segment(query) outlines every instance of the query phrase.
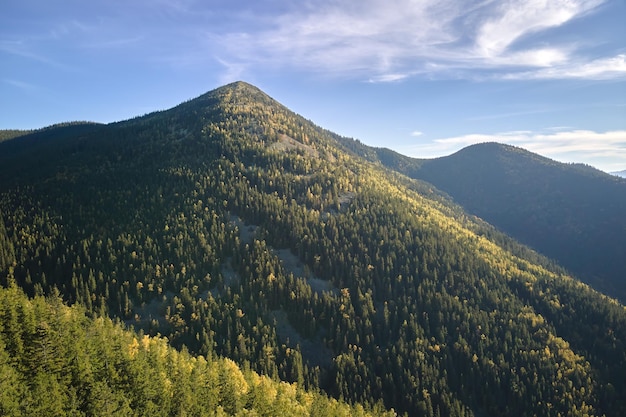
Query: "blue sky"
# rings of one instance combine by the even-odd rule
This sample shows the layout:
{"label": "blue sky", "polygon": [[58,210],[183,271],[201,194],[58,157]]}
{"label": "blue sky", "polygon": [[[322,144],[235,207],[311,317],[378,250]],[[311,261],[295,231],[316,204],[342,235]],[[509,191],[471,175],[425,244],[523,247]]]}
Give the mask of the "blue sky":
{"label": "blue sky", "polygon": [[444,156],[473,143],[495,140],[519,146],[564,162],[584,162],[609,172],[626,169],[626,7],[624,0],[412,0],[325,0],[309,1],[265,0],[250,1],[230,0],[201,1],[189,0],[1,0],[0,5],[0,128],[37,128],[63,121],[80,120],[111,122],[170,107],[234,80],[251,82],[288,107],[325,128],[374,146],[385,146],[414,157]]}

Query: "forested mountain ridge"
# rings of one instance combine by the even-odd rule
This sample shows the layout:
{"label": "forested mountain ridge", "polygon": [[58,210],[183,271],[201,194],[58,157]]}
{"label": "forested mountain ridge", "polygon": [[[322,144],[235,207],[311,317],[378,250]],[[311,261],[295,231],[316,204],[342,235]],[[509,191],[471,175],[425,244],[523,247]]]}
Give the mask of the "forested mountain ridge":
{"label": "forested mountain ridge", "polygon": [[452,155],[429,160],[415,160],[387,150],[377,150],[377,155],[383,163],[408,175],[431,183],[451,196],[469,212],[484,219],[515,238],[558,262],[584,281],[605,293],[624,301],[626,297],[626,195],[626,180],[605,173],[586,165],[561,163],[516,147],[495,143],[486,143],[467,147]]}
{"label": "forested mountain ridge", "polygon": [[0,273],[4,282],[14,281],[30,295],[52,293],[57,287],[66,302],[81,304],[90,315],[114,316],[147,333],[166,335],[172,345],[209,357],[224,356],[265,375],[323,391],[347,401],[373,405],[382,400],[385,406],[412,415],[620,415],[626,413],[626,313],[624,306],[563,274],[561,269],[455,206],[430,186],[366,161],[354,151],[354,144],[299,117],[247,83],[233,83],[170,109],[123,122],[71,132],[62,127],[49,131],[45,141],[38,132],[0,144]]}
{"label": "forested mountain ridge", "polygon": [[0,142],[11,139],[28,134],[31,131],[24,130],[10,129],[6,129],[4,130],[0,130]]}

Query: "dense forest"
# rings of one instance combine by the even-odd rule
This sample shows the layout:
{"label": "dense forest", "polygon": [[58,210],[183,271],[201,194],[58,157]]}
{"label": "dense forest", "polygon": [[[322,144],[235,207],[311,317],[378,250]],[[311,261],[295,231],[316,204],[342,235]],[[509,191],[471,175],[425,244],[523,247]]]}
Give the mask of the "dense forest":
{"label": "dense forest", "polygon": [[[467,213],[430,184],[409,178],[362,157],[350,142],[312,124],[246,83],[234,83],[168,110],[109,125],[81,123],[61,125],[0,143],[0,276],[11,297],[17,297],[13,282],[42,306],[44,296],[73,305],[87,333],[112,317],[148,336],[166,337],[185,363],[230,359],[240,366],[249,382],[253,374],[327,394],[369,410],[385,408],[418,416],[575,415],[625,415],[626,407],[626,311],[623,305],[565,274],[563,268]],[[56,388],[72,395],[73,385],[63,382]],[[114,327],[119,337],[143,339]],[[174,379],[154,373],[155,384]],[[7,329],[8,314],[2,317],[0,330]],[[94,382],[103,383],[103,374],[93,373]],[[72,357],[59,349],[59,361]],[[139,404],[126,396],[122,404]],[[163,339],[145,339],[161,346]]]}
{"label": "dense forest", "polygon": [[600,171],[587,165],[561,163],[516,147],[495,143],[485,143],[468,147],[452,155],[434,159],[413,159],[385,149],[370,149],[361,144],[356,149],[370,160],[376,160],[411,177],[429,182],[452,197],[469,212],[482,218],[521,242],[554,259],[582,280],[600,291],[619,299],[622,303],[626,301],[626,212],[626,180]]}
{"label": "dense forest", "polygon": [[125,330],[120,324],[106,318],[88,319],[82,306],[66,307],[58,295],[28,299],[14,284],[4,289],[0,288],[0,377],[0,415],[7,417],[18,416],[195,416],[351,416],[396,415],[379,409],[364,410],[362,406],[352,407],[317,393],[307,392],[297,385],[279,382],[237,366],[232,360],[191,355],[186,350],[178,351],[168,345],[167,340]]}

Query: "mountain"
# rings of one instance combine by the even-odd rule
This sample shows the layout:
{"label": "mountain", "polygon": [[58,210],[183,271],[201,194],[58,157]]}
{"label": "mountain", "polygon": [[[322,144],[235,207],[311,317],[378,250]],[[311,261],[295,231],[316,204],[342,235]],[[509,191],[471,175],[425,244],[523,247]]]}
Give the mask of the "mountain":
{"label": "mountain", "polygon": [[612,175],[615,175],[624,178],[626,178],[626,170],[622,170],[624,171],[611,172]]}
{"label": "mountain", "polygon": [[468,213],[429,183],[414,180],[367,159],[378,154],[359,143],[320,128],[293,113],[248,83],[226,85],[171,109],[108,125],[57,126],[0,143],[0,283],[15,283],[31,297],[59,293],[66,303],[81,306],[89,317],[113,317],[149,336],[165,336],[172,346],[209,358],[225,357],[250,370],[376,410],[388,409],[419,416],[550,415],[626,415],[626,311],[624,306],[572,278],[551,261]]}
{"label": "mountain", "polygon": [[450,156],[428,160],[411,159],[388,150],[377,150],[377,158],[384,164],[408,175],[431,183],[449,195],[469,212],[482,218],[521,242],[553,259],[593,287],[622,301],[626,300],[626,229],[626,181],[585,165],[560,163],[517,147],[495,143],[485,143],[468,147]]}

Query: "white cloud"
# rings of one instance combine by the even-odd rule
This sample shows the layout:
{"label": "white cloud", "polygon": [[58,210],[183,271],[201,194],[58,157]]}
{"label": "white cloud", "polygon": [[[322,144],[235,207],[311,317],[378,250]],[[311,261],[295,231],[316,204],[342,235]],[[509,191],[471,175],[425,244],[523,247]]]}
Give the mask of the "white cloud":
{"label": "white cloud", "polygon": [[476,39],[476,46],[481,54],[487,57],[499,56],[508,50],[511,45],[524,36],[543,30],[560,26],[577,16],[599,5],[602,1],[548,0],[527,0],[523,1],[507,0],[498,3],[493,15],[481,23]]}
{"label": "white cloud", "polygon": [[575,78],[599,80],[606,79],[610,79],[626,76],[626,54],[620,54],[614,57],[603,58],[585,62],[571,63],[568,65],[561,65],[530,72],[523,72],[507,74],[503,78],[510,79],[562,79]]}
{"label": "white cloud", "polygon": [[501,56],[493,57],[489,60],[495,65],[506,66],[529,67],[551,67],[556,64],[567,64],[569,58],[568,53],[565,49],[549,48],[538,48],[538,49],[518,51]]}
{"label": "white cloud", "polygon": [[416,130],[416,131],[411,132],[411,136],[416,137],[422,136],[423,134],[423,132],[419,131]]}
{"label": "white cloud", "polygon": [[378,82],[396,81],[405,77],[403,61],[434,44],[449,42],[456,39],[441,27],[458,13],[453,11],[449,17],[434,18],[442,12],[437,12],[436,2],[430,0],[417,4],[401,0],[387,2],[370,0],[356,3],[348,1],[316,4],[315,9],[303,9],[279,16],[267,28],[251,36],[244,36],[240,33],[227,33],[223,44],[231,47],[229,52],[244,60],[255,60],[276,65],[289,65],[327,72],[349,73],[354,72],[371,74],[371,80]]}
{"label": "white cloud", "polygon": [[608,172],[626,169],[626,130],[599,132],[588,130],[564,130],[562,126],[553,128],[548,128],[543,131],[514,131],[491,134],[470,134],[453,137],[436,139],[431,141],[405,147],[399,151],[413,157],[424,158],[430,158],[448,155],[470,145],[487,142],[498,142],[517,146],[562,162],[571,162],[586,163]]}
{"label": "white cloud", "polygon": [[[338,76],[363,78],[371,82],[392,82],[418,75],[430,75],[473,78],[488,77],[516,79],[532,78],[612,78],[625,76],[623,55],[588,58],[577,43],[552,42],[541,36],[597,9],[606,0],[485,0],[469,5],[453,0],[367,0],[356,2],[345,0],[322,1],[295,7],[278,16],[255,14],[254,27],[249,32],[233,31],[212,35],[214,47],[229,61],[278,67],[286,66]],[[595,41],[587,34],[584,40],[587,46]],[[244,12],[240,18],[249,21],[252,16]]]}
{"label": "white cloud", "polygon": [[224,84],[240,80],[242,79],[242,74],[247,70],[245,64],[228,62],[224,60],[217,58],[217,60],[220,64],[226,68],[226,72],[222,72],[220,79],[220,83]]}
{"label": "white cloud", "polygon": [[394,73],[390,73],[388,74],[384,74],[375,76],[370,78],[369,82],[373,83],[390,82],[400,81],[410,77],[410,74],[406,73],[407,74]]}

